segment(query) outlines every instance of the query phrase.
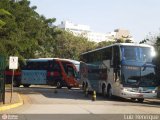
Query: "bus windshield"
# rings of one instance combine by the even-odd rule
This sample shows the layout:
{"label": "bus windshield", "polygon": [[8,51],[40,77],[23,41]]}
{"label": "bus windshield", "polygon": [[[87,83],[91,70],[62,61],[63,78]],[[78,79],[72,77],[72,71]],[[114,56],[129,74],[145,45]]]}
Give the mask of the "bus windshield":
{"label": "bus windshield", "polygon": [[156,86],[157,83],[156,78],[155,71],[153,67],[142,67],[141,70],[141,81],[139,82],[140,86]]}
{"label": "bus windshield", "polygon": [[152,62],[152,51],[150,47],[145,47],[131,46],[121,46],[122,58],[122,60],[127,61],[132,61],[147,62]]}
{"label": "bus windshield", "polygon": [[62,62],[62,64],[67,75],[70,76],[74,76],[72,77],[78,78],[78,74],[76,70],[74,69],[73,64],[68,63],[66,62]]}
{"label": "bus windshield", "polygon": [[124,85],[131,86],[129,85],[134,86],[139,86],[143,87],[156,86],[157,84],[155,72],[153,67],[131,67],[133,68],[129,67],[123,67],[122,71],[124,76],[123,75],[124,79],[123,77],[124,82],[123,80]]}

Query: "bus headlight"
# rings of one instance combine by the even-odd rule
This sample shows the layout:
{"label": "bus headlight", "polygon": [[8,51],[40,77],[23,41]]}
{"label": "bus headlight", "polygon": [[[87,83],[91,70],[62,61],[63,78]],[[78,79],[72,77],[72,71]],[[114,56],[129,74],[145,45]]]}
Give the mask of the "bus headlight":
{"label": "bus headlight", "polygon": [[138,92],[138,89],[136,88],[123,88],[123,91],[128,92],[126,91],[131,92]]}
{"label": "bus headlight", "polygon": [[128,88],[121,88],[121,90],[126,91],[128,91]]}
{"label": "bus headlight", "polygon": [[132,90],[132,88],[123,88],[123,91],[127,91],[131,92]]}
{"label": "bus headlight", "polygon": [[153,90],[152,93],[156,93],[156,90]]}
{"label": "bus headlight", "polygon": [[154,57],[156,56],[156,53],[154,48],[152,46],[151,52],[151,56]]}
{"label": "bus headlight", "polygon": [[152,93],[158,93],[158,89],[157,88],[154,90],[152,90]]}

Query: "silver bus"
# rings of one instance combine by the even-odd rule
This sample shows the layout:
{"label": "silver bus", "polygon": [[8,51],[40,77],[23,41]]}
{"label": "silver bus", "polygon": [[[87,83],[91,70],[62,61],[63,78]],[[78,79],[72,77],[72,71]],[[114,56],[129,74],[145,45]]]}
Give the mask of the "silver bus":
{"label": "silver bus", "polygon": [[153,60],[155,53],[154,49],[152,46],[139,44],[127,43],[118,43],[112,45],[97,49],[87,52],[81,54],[80,59],[82,61],[84,61],[80,63],[80,76],[83,88],[86,88],[90,90],[94,90],[99,93],[103,94],[103,96],[107,96],[110,98],[114,97],[112,96],[117,96],[125,98],[130,98],[134,100],[138,100],[139,102],[143,102],[145,98],[156,98],[157,96],[157,90],[158,82],[156,78],[155,69],[155,65],[153,64]]}

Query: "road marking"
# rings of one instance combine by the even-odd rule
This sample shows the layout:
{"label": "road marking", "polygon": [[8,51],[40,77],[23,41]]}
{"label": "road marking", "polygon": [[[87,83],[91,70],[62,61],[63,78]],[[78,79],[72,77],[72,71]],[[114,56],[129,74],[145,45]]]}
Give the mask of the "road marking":
{"label": "road marking", "polygon": [[5,105],[0,107],[0,112],[3,111],[7,110],[18,107],[22,105],[23,105],[23,101],[20,95],[18,93],[19,102],[17,103]]}

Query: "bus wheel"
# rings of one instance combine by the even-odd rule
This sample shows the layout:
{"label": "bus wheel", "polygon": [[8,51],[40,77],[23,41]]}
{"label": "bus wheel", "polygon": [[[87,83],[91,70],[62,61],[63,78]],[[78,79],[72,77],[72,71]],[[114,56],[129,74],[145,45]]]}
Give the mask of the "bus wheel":
{"label": "bus wheel", "polygon": [[83,81],[82,86],[82,90],[85,91],[85,83]]}
{"label": "bus wheel", "polygon": [[137,99],[139,103],[143,103],[144,99],[145,98],[139,98]]}
{"label": "bus wheel", "polygon": [[136,98],[131,98],[132,101],[136,101]]}
{"label": "bus wheel", "polygon": [[108,98],[111,99],[113,98],[112,91],[112,89],[110,85],[107,92],[108,96]]}
{"label": "bus wheel", "polygon": [[62,88],[61,82],[57,81],[56,86],[58,89]]}
{"label": "bus wheel", "polygon": [[105,89],[106,91],[106,86],[104,85],[102,85],[102,96],[105,97],[107,96],[106,92]]}
{"label": "bus wheel", "polygon": [[67,86],[68,90],[69,89],[73,88],[71,86]]}
{"label": "bus wheel", "polygon": [[86,81],[85,88],[86,89],[88,89],[88,83]]}
{"label": "bus wheel", "polygon": [[21,85],[15,80],[13,80],[13,87],[19,87]]}
{"label": "bus wheel", "polygon": [[24,87],[27,88],[31,85],[29,84],[23,84]]}

